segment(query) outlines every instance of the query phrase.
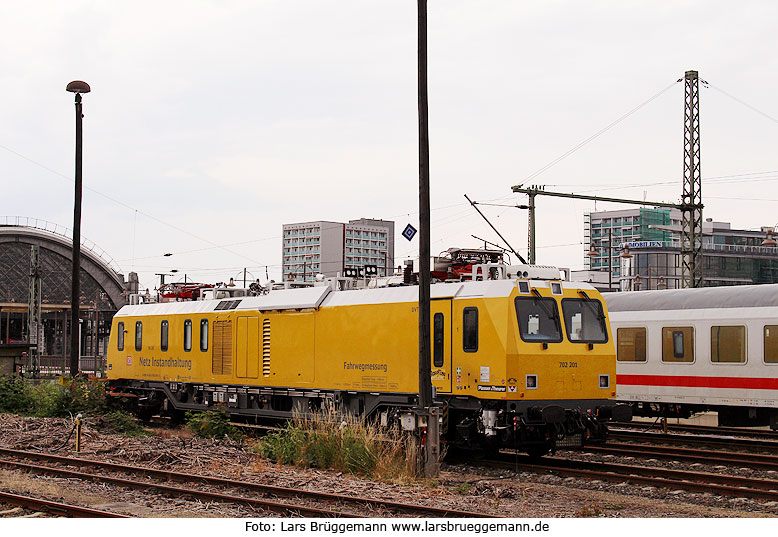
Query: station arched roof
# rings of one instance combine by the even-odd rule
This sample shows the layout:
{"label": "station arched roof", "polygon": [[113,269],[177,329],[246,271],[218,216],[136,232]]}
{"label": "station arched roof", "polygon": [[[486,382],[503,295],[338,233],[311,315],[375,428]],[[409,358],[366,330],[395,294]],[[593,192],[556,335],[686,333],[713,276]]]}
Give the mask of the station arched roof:
{"label": "station arched roof", "polygon": [[[0,217],[0,303],[27,303],[29,298],[30,264],[31,246],[40,246],[41,293],[45,304],[69,304],[71,295],[72,251],[72,232],[67,228],[43,220],[23,217]],[[116,311],[127,303],[124,278],[118,266],[106,252],[90,241],[81,238],[81,266],[80,283],[82,304],[94,304],[100,311]]]}

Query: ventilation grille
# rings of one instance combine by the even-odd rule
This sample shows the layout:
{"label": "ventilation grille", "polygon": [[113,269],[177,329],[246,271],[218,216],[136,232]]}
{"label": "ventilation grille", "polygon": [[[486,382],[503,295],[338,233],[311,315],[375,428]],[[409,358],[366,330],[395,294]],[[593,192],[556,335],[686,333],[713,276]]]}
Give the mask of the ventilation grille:
{"label": "ventilation grille", "polygon": [[215,310],[231,310],[236,309],[239,304],[240,304],[241,300],[232,300],[228,301],[220,301],[218,305],[215,308]]}
{"label": "ventilation grille", "polygon": [[271,372],[271,365],[270,342],[271,333],[270,328],[270,319],[263,319],[262,340],[262,373],[264,377],[269,377]]}
{"label": "ventilation grille", "polygon": [[212,372],[215,374],[232,375],[232,321],[218,321],[214,322],[214,339],[212,361]]}

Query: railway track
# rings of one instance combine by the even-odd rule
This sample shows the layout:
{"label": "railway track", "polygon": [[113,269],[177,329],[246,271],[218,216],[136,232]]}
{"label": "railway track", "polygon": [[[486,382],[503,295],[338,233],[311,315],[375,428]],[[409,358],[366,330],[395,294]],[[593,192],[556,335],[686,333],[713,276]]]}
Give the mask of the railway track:
{"label": "railway track", "polygon": [[128,518],[125,515],[57,502],[5,492],[0,492],[0,503],[17,506],[37,512],[41,512],[56,516],[76,518]]}
{"label": "railway track", "polygon": [[667,433],[649,431],[627,430],[614,430],[609,433],[609,438],[613,440],[634,440],[647,441],[664,444],[677,444],[700,445],[716,447],[756,449],[771,449],[778,453],[778,441],[759,439],[737,438],[731,436]]}
{"label": "railway track", "polygon": [[510,460],[513,456],[506,456],[496,460],[481,461],[487,466],[509,469],[516,471],[556,475],[621,483],[625,482],[673,490],[679,490],[733,497],[739,497],[771,501],[778,501],[778,480],[770,480],[692,471],[612,463],[576,461],[553,457],[537,461],[524,457],[520,457]]}
{"label": "railway track", "polygon": [[755,469],[778,471],[778,455],[767,455],[751,453],[720,451],[649,445],[645,444],[610,443],[604,446],[585,446],[584,451],[601,454],[607,454],[617,456],[626,456],[672,460],[703,464],[734,465],[744,466]]}
{"label": "railway track", "polygon": [[[0,448],[0,466],[47,475],[108,483],[128,488],[144,490],[155,490],[165,494],[196,498],[208,501],[245,504],[260,509],[286,515],[298,515],[322,517],[363,517],[366,513],[385,512],[396,514],[436,517],[461,517],[474,518],[495,516],[473,512],[370,498],[292,488],[192,474],[40,453]],[[169,482],[194,484],[198,488],[169,485]],[[105,475],[106,472],[125,474],[130,478]],[[355,512],[343,511],[340,506],[350,506]],[[62,466],[76,467],[90,471],[76,471]],[[23,462],[31,459],[48,465]],[[267,497],[287,499],[283,503]],[[311,503],[324,503],[325,507],[316,506]],[[139,481],[139,476],[150,481]],[[205,485],[210,490],[202,490]],[[256,496],[246,496],[247,492]],[[92,471],[101,471],[99,475]]]}
{"label": "railway track", "polygon": [[[667,430],[674,432],[685,432],[694,434],[711,435],[721,435],[778,441],[778,431],[732,427],[697,425],[673,424],[667,423]],[[641,429],[641,425],[645,425],[642,429],[646,431],[662,432],[662,426],[658,424],[652,424],[640,422],[633,422],[629,424],[615,423],[609,424],[609,429],[613,432],[621,431],[626,429],[630,430]]]}

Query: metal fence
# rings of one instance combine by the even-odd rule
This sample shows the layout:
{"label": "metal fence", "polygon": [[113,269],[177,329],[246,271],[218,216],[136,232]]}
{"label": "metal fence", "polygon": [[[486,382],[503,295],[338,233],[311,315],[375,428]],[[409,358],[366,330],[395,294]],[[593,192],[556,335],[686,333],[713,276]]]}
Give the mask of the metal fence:
{"label": "metal fence", "polygon": [[[43,376],[56,376],[69,374],[70,370],[69,358],[60,356],[46,355],[40,356],[40,374]],[[106,370],[106,358],[103,356],[82,356],[79,361],[79,371],[88,374],[104,374]]]}

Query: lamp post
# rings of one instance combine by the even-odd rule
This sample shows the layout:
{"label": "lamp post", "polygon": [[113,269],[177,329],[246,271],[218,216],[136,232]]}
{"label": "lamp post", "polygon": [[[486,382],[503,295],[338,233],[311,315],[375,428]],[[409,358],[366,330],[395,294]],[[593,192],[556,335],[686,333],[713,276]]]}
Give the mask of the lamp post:
{"label": "lamp post", "polygon": [[[605,248],[608,261],[608,292],[612,292],[612,252],[613,248],[612,241],[612,231],[613,230],[609,229],[608,238],[608,246],[603,248]],[[596,257],[598,257],[599,253],[593,243],[591,243],[590,250],[587,254],[592,260]],[[628,257],[629,255],[627,250]]]}
{"label": "lamp post", "polygon": [[417,44],[419,155],[419,327],[419,398],[419,414],[426,414],[427,420],[426,442],[424,446],[424,475],[429,478],[439,475],[439,433],[438,410],[433,404],[431,379],[430,280],[430,187],[427,72],[427,0],[417,0]]}
{"label": "lamp post", "polygon": [[75,164],[75,190],[73,236],[72,251],[72,278],[71,301],[71,340],[70,373],[71,377],[77,376],[79,371],[80,345],[78,328],[79,324],[80,280],[80,237],[82,190],[82,102],[81,94],[89,93],[91,89],[87,83],[82,81],[72,81],[66,87],[66,91],[75,93],[76,139]]}
{"label": "lamp post", "polygon": [[[308,262],[311,261],[312,257],[311,255],[304,255],[303,258],[303,283],[305,283],[307,279],[307,270]],[[312,267],[312,262],[311,265]]]}
{"label": "lamp post", "polygon": [[766,238],[762,241],[761,246],[773,247],[778,244],[775,239],[773,235],[776,226],[778,228],[778,223],[775,227],[761,228],[766,234]]}

